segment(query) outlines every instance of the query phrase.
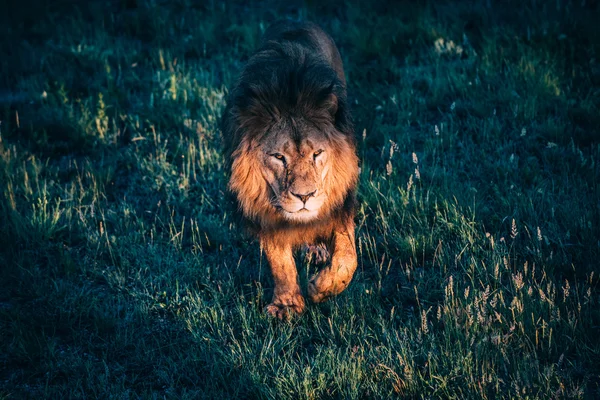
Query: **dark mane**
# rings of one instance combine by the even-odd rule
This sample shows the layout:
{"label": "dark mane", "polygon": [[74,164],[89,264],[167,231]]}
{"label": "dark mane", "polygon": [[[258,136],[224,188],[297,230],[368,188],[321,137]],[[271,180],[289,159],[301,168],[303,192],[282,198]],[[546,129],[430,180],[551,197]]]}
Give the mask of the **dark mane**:
{"label": "dark mane", "polygon": [[[262,47],[250,58],[241,75],[230,93],[229,102],[223,120],[223,127],[226,155],[230,155],[234,146],[240,142],[241,128],[245,131],[244,135],[252,137],[263,133],[264,127],[283,117],[305,117],[317,124],[330,121],[338,132],[347,135],[351,141],[353,133],[349,111],[347,105],[345,84],[325,58],[314,47],[319,43],[312,43],[310,37],[304,37],[300,41],[296,36],[294,41],[288,40],[284,37],[278,41],[272,40],[264,42]],[[330,101],[333,93],[336,99],[335,116],[330,114]]]}

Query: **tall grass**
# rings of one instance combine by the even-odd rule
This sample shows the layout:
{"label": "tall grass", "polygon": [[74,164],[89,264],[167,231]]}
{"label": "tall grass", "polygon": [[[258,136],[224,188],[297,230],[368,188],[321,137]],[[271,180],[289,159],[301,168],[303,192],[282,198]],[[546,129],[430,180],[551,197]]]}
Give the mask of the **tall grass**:
{"label": "tall grass", "polygon": [[[594,398],[600,396],[598,282],[600,191],[598,6],[595,2],[439,3],[308,2],[292,5],[269,1],[251,7],[239,2],[91,2],[84,4],[41,2],[34,7],[12,2],[1,23],[0,65],[0,190],[0,398]],[[360,268],[348,290],[328,303],[309,306],[306,314],[287,323],[272,320],[263,312],[274,287],[257,245],[242,234],[227,203],[218,123],[230,85],[270,22],[284,16],[315,20],[333,35],[344,56],[361,160],[357,241]],[[315,268],[299,256],[297,262],[303,284]]]}

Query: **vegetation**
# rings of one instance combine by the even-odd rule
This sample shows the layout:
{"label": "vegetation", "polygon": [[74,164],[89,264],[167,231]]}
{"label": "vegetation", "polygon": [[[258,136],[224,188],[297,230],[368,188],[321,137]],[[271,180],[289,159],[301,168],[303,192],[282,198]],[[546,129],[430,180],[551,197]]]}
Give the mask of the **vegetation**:
{"label": "vegetation", "polygon": [[[0,398],[543,398],[600,398],[600,300],[598,262],[600,258],[600,7],[597,1],[425,2],[316,1],[296,2],[209,2],[140,0],[123,2],[9,2],[0,14],[0,360]],[[272,294],[272,280],[257,246],[240,233],[224,195],[226,184],[220,149],[219,121],[229,87],[270,22],[283,16],[313,20],[330,32],[340,47],[345,63],[362,162],[357,228],[359,267],[350,289],[326,304],[309,306],[307,314],[284,323],[268,318],[263,309]],[[297,258],[304,285],[316,268]]]}

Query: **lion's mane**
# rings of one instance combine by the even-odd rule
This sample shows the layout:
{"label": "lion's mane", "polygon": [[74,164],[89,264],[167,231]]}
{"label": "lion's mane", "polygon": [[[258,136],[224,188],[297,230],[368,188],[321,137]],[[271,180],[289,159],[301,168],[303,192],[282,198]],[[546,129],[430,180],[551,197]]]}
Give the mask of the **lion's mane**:
{"label": "lion's mane", "polygon": [[[298,42],[286,41],[263,43],[262,48],[250,58],[239,79],[231,90],[228,104],[222,121],[226,166],[230,174],[229,189],[234,195],[245,219],[256,228],[286,223],[279,218],[270,204],[268,184],[262,176],[260,159],[261,143],[270,124],[283,116],[290,117],[301,116],[307,119],[329,138],[331,145],[330,170],[323,184],[328,193],[324,216],[334,217],[353,217],[354,198],[358,174],[358,162],[352,124],[347,103],[345,84],[330,64]],[[335,106],[335,113],[332,126],[330,110]],[[335,104],[330,104],[333,97]]]}

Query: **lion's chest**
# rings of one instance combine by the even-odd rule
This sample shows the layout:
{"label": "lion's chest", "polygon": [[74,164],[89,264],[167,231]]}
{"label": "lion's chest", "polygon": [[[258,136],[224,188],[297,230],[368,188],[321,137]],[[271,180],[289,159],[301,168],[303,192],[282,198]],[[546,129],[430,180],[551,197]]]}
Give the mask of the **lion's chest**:
{"label": "lion's chest", "polygon": [[263,238],[267,238],[287,247],[298,248],[304,245],[312,245],[320,243],[329,243],[334,234],[335,224],[331,221],[325,222],[317,222],[312,224],[300,225],[284,225],[258,233]]}

